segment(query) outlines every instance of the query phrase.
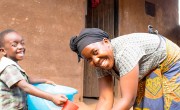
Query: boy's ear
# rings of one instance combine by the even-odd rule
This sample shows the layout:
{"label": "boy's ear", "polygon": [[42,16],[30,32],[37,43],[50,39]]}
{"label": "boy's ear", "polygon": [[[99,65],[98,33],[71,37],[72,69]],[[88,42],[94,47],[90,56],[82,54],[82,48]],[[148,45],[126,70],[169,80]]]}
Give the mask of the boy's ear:
{"label": "boy's ear", "polygon": [[5,49],[1,47],[0,50],[0,51],[5,57],[6,53]]}

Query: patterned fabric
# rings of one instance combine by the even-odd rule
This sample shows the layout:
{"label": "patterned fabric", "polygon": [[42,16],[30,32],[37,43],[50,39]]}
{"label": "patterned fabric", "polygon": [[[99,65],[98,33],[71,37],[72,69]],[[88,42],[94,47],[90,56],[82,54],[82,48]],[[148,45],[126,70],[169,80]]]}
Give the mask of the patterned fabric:
{"label": "patterned fabric", "polygon": [[137,98],[134,107],[135,110],[179,110],[180,108],[180,51],[179,47],[168,40],[166,40],[167,48],[167,57],[157,69],[156,69],[141,80],[140,79],[138,90]]}
{"label": "patterned fabric", "polygon": [[[0,76],[0,110],[25,110],[27,109],[26,104],[26,93],[19,88],[15,86],[14,85],[14,84],[23,79],[27,80],[28,79],[26,74],[25,73],[18,65],[18,64],[11,60],[7,58],[4,57],[1,59],[0,66],[1,71]],[[7,63],[8,62],[10,63]],[[7,66],[4,66],[5,65]]]}
{"label": "patterned fabric", "polygon": [[110,74],[116,76],[114,77],[118,78],[126,74],[130,71],[139,63],[140,71],[139,78],[141,79],[148,73],[153,69],[159,65],[166,57],[166,46],[164,38],[158,36],[153,34],[143,33],[132,33],[134,34],[130,34],[118,37],[111,40],[111,43],[113,47],[114,56],[115,60],[115,65],[118,70],[119,70],[119,74],[117,75],[114,74],[112,70],[105,70],[98,68],[97,67],[96,72],[99,78]]}

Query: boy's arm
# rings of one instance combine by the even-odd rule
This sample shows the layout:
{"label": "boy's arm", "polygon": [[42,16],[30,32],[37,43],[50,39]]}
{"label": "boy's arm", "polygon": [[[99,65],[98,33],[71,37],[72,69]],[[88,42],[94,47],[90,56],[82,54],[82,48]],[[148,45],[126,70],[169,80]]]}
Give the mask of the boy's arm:
{"label": "boy's arm", "polygon": [[45,83],[49,84],[56,85],[53,81],[46,79],[40,78],[28,77],[29,83],[32,84],[41,83]]}
{"label": "boy's arm", "polygon": [[42,91],[41,90],[26,82],[26,80],[22,80],[18,81],[15,85],[17,86],[27,93],[28,93],[35,96],[46,99],[53,102],[54,103],[59,106],[63,104],[65,101],[66,103],[67,97],[64,95],[56,95],[52,94]]}

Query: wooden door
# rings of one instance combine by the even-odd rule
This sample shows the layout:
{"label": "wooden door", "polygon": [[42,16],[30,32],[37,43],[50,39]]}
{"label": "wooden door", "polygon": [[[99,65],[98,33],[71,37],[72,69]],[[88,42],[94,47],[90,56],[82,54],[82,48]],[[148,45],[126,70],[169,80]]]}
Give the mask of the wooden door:
{"label": "wooden door", "polygon": [[[87,8],[86,23],[86,27],[89,28],[99,28],[105,31],[109,34],[111,38],[118,35],[118,0],[93,0],[94,1],[100,1],[98,5],[97,3],[95,7],[92,6],[92,0],[91,0],[87,0]],[[97,76],[96,76],[94,68],[90,66],[89,65],[86,61],[84,64],[84,83],[83,96],[86,97],[96,97],[100,96],[97,94],[99,93],[98,89],[98,85],[97,80],[98,82]]]}

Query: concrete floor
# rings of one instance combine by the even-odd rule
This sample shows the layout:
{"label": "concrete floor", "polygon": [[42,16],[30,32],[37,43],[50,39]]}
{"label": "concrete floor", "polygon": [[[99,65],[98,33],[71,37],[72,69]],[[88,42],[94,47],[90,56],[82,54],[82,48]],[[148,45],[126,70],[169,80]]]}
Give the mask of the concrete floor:
{"label": "concrete floor", "polygon": [[79,107],[79,109],[77,110],[95,110],[96,104],[98,100],[97,99],[89,98],[85,98],[84,97],[83,102],[76,102],[76,103]]}
{"label": "concrete floor", "polygon": [[[79,107],[79,109],[77,110],[95,110],[98,99],[89,98],[85,98],[84,97],[83,102],[76,102],[76,103]],[[133,108],[129,109],[132,110],[133,110]],[[116,104],[116,100],[115,98],[115,102]]]}

